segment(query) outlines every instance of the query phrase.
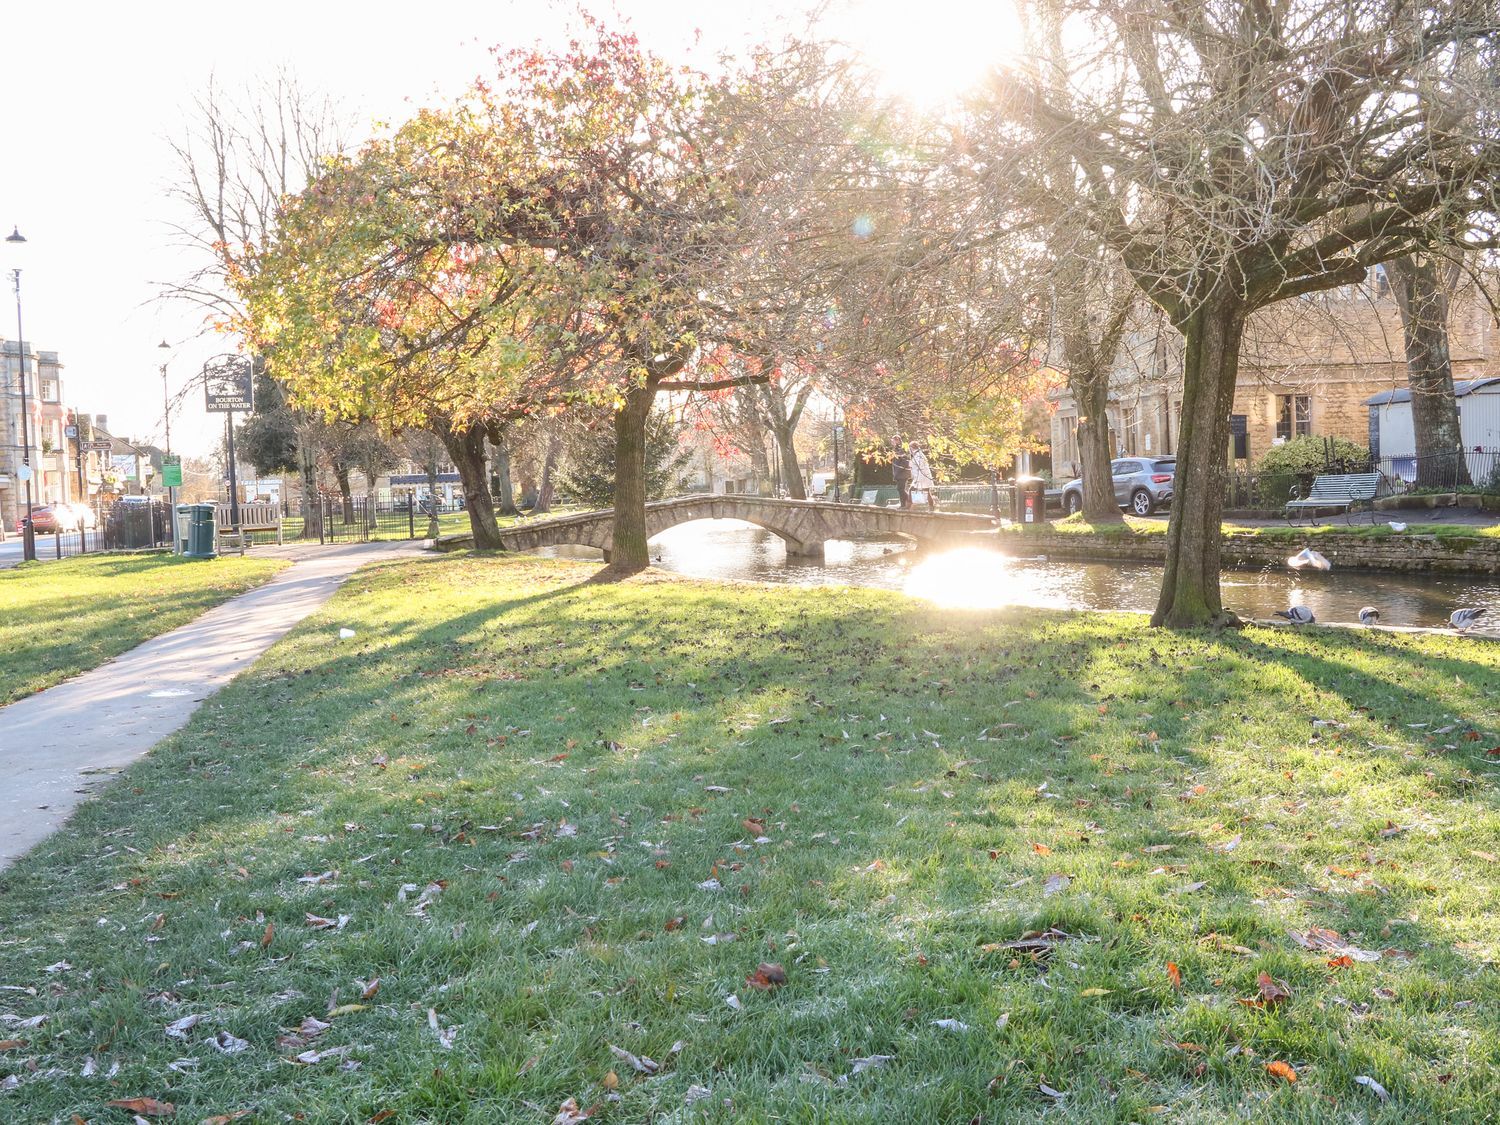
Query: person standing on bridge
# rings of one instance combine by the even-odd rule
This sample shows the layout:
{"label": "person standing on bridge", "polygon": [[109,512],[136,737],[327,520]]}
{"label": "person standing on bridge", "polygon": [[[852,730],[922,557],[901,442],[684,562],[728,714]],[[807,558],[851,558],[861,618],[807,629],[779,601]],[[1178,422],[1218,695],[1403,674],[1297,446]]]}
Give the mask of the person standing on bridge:
{"label": "person standing on bridge", "polygon": [[910,483],[909,487],[911,504],[925,502],[929,510],[936,511],[933,473],[927,458],[920,443],[912,442],[909,448],[910,474]]}
{"label": "person standing on bridge", "polygon": [[903,509],[909,509],[911,505],[911,463],[904,442],[898,442],[896,452],[892,462],[893,481],[898,490],[899,506]]}

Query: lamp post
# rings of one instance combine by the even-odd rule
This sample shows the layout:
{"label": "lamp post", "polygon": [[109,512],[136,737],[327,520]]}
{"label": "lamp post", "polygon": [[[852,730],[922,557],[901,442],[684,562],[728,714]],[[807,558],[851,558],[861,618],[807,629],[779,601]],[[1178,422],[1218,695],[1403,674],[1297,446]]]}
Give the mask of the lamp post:
{"label": "lamp post", "polygon": [[[21,270],[17,267],[11,272],[16,303],[17,331],[17,350],[20,373],[22,436],[22,465],[21,474],[24,478],[26,495],[25,506],[26,512],[23,535],[23,561],[35,561],[36,551],[34,529],[32,525],[33,501],[32,471],[30,461],[29,416],[26,379],[26,360],[20,296],[20,284]],[[18,227],[14,227],[12,234],[4,240],[15,247],[27,242],[26,238],[19,233]]]}
{"label": "lamp post", "polygon": [[[170,358],[171,346],[163,339],[157,349],[167,351],[160,366],[163,389],[165,443],[165,454],[171,456],[170,413],[170,399],[167,378],[167,362]],[[167,488],[168,492],[168,507],[166,515],[167,527],[173,529],[171,536],[175,554],[178,538],[175,531],[176,518],[175,487],[169,484]],[[163,467],[163,478],[168,478],[168,468],[164,460]]]}

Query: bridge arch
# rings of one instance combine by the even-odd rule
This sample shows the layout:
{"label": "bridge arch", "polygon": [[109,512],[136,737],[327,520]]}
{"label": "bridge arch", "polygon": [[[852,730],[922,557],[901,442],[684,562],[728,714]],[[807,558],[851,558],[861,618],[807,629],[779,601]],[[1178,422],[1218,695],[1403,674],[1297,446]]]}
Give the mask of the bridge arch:
{"label": "bridge arch", "polygon": [[[990,517],[958,513],[938,513],[816,501],[803,501],[740,495],[695,495],[648,503],[646,517],[648,538],[682,524],[703,520],[736,519],[758,526],[780,537],[793,557],[822,557],[824,543],[830,539],[858,539],[881,535],[898,535],[926,543],[962,538],[992,528]],[[598,549],[608,554],[612,545],[612,510],[606,509],[513,526],[500,531],[501,544],[508,550],[528,550],[546,546],[579,545]]]}

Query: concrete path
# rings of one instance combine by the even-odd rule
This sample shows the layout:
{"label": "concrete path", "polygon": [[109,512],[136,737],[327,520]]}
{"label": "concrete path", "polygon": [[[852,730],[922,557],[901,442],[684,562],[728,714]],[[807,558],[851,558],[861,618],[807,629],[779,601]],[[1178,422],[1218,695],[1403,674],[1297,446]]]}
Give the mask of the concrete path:
{"label": "concrete path", "polygon": [[0,870],[64,823],[81,801],[165,737],[183,726],[202,702],[246,668],[295,625],[322,606],[353,571],[369,562],[416,555],[424,545],[420,541],[320,547],[294,545],[256,549],[254,555],[292,558],[295,562],[272,580],[209,611],[188,624],[145,643],[102,666],[0,710]]}

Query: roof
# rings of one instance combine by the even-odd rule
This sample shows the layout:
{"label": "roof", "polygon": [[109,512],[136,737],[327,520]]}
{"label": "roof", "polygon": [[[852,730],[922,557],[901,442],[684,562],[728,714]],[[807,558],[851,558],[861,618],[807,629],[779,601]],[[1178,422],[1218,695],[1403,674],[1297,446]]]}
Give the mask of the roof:
{"label": "roof", "polygon": [[[1487,377],[1476,379],[1455,381],[1454,386],[1455,398],[1460,398],[1489,387],[1500,387],[1500,377]],[[1407,402],[1411,400],[1410,388],[1401,388],[1379,393],[1364,400],[1364,405],[1373,406]]]}

